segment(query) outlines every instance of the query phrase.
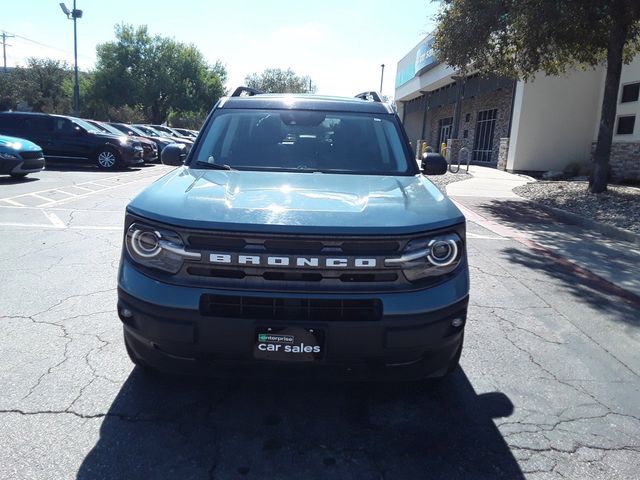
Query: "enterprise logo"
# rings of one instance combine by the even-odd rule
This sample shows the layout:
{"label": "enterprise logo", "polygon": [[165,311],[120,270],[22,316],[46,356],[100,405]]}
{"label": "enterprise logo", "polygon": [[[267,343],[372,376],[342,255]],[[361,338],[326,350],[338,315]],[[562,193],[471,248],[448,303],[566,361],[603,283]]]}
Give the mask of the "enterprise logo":
{"label": "enterprise logo", "polygon": [[274,256],[258,255],[244,255],[221,253],[211,253],[209,256],[209,262],[214,264],[235,265],[264,266],[278,267],[343,268],[375,268],[378,263],[376,258],[333,257]]}

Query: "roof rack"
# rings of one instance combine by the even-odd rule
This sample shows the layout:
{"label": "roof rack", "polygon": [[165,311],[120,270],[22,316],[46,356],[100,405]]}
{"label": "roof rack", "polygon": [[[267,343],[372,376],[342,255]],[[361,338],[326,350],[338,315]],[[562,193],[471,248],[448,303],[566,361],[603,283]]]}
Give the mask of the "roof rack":
{"label": "roof rack", "polygon": [[382,103],[382,100],[378,93],[374,91],[366,91],[355,95],[355,98],[358,98],[367,101],[371,101],[375,102]]}
{"label": "roof rack", "polygon": [[236,88],[232,94],[231,93],[231,97],[250,96],[258,95],[264,93],[260,91],[249,87],[241,86],[237,88]]}

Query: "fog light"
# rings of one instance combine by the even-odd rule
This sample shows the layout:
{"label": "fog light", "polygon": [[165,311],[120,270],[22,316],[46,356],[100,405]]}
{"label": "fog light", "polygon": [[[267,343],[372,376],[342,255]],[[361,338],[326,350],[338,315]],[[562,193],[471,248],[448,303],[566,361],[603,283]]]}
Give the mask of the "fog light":
{"label": "fog light", "polygon": [[464,321],[462,319],[458,318],[452,320],[451,325],[456,328],[457,328],[463,325]]}
{"label": "fog light", "polygon": [[133,312],[127,308],[123,308],[120,312],[123,318],[132,318],[133,316]]}

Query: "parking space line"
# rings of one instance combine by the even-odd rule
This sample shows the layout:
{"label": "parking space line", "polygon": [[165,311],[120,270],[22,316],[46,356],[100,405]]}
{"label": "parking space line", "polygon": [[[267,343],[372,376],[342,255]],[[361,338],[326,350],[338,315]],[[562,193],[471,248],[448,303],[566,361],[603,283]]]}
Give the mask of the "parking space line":
{"label": "parking space line", "polygon": [[110,187],[106,187],[100,190],[89,192],[72,197],[58,200],[44,199],[48,202],[38,205],[40,208],[53,206],[54,205],[58,205],[63,203],[88,197],[94,194],[100,193],[117,188],[146,180],[150,177],[145,177],[147,178],[142,178],[129,182],[111,186]]}
{"label": "parking space line", "polygon": [[12,205],[13,206],[21,207],[25,207],[26,206],[22,204],[13,200],[9,199],[3,199],[0,201],[6,202]]}
{"label": "parking space line", "polygon": [[27,195],[32,196],[40,199],[46,201],[51,201],[51,199],[35,193],[32,193]]}
{"label": "parking space line", "polygon": [[41,209],[42,212],[53,225],[54,226],[58,228],[64,228],[67,226],[55,213],[51,212],[47,212],[43,209]]}
{"label": "parking space line", "polygon": [[57,189],[53,191],[72,197],[78,196],[78,194],[76,194],[70,193],[60,189]]}
{"label": "parking space line", "polygon": [[84,226],[80,225],[76,226],[71,226],[65,225],[61,227],[50,224],[23,223],[11,222],[0,222],[0,227],[32,228],[42,229],[67,230],[101,230],[118,231],[122,231],[122,226],[94,226],[90,225]]}

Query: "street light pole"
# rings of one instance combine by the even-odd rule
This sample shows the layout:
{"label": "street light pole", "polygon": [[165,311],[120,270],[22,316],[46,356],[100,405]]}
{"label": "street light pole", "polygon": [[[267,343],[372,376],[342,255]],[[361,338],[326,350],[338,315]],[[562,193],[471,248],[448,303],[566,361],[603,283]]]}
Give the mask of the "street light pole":
{"label": "street light pole", "polygon": [[78,17],[76,7],[76,0],[73,0],[73,9],[72,14],[74,25],[74,111],[75,115],[79,115],[80,108],[79,103],[79,90],[78,73],[77,50],[77,19]]}
{"label": "street light pole", "polygon": [[381,64],[381,71],[380,88],[380,94],[382,94],[383,83],[384,73],[385,64]]}
{"label": "street light pole", "polygon": [[60,3],[60,8],[67,17],[69,19],[73,20],[74,24],[74,114],[79,115],[80,108],[79,91],[78,73],[77,50],[77,19],[82,17],[84,11],[76,9],[76,0],[73,0],[73,9],[69,10],[64,3]]}

